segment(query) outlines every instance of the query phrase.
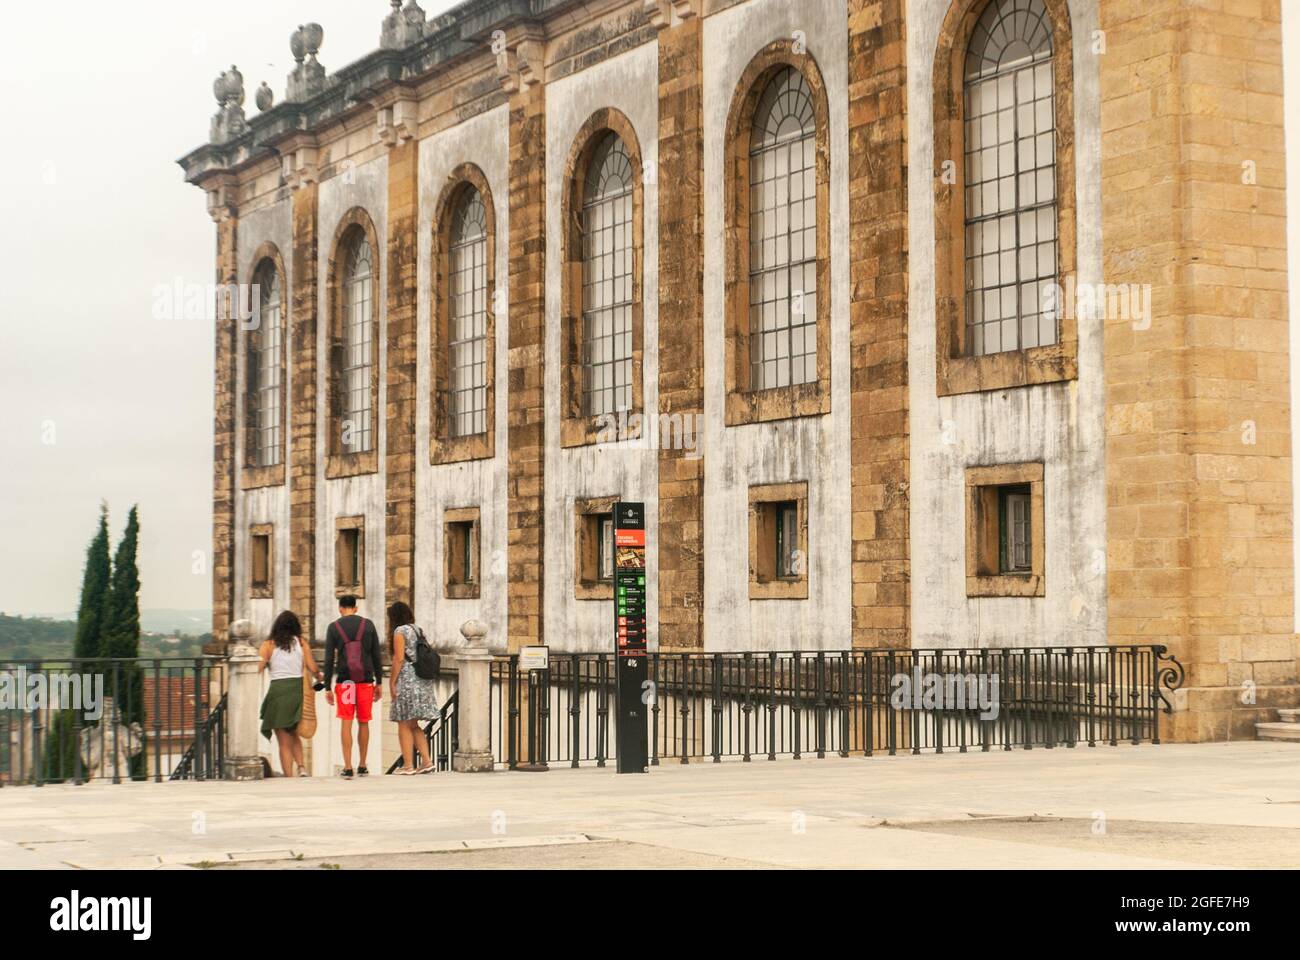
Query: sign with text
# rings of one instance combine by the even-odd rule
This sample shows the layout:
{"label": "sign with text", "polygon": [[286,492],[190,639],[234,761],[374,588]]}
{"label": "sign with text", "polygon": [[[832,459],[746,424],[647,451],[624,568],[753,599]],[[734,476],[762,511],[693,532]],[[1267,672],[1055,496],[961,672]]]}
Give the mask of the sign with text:
{"label": "sign with text", "polygon": [[648,769],[648,707],[642,700],[648,677],[648,659],[645,504],[619,502],[614,508],[615,593],[614,628],[617,669],[617,768],[619,773],[641,773]]}
{"label": "sign with text", "polygon": [[519,658],[519,669],[526,672],[535,670],[542,671],[549,669],[549,646],[530,646],[521,648]]}

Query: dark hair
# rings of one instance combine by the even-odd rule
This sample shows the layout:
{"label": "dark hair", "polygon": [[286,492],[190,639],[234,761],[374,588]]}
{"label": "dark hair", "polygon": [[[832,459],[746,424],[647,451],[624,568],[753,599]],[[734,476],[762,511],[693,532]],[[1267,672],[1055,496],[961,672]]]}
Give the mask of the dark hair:
{"label": "dark hair", "polygon": [[302,631],[301,623],[296,615],[292,611],[286,610],[278,615],[271,629],[270,638],[280,649],[287,651],[291,650],[294,643],[300,638]]}
{"label": "dark hair", "polygon": [[354,595],[344,595],[338,598],[338,605],[340,609],[356,609],[358,605],[358,598]]}
{"label": "dark hair", "polygon": [[394,652],[393,636],[400,627],[415,624],[415,618],[411,607],[403,601],[396,601],[387,608],[388,627],[388,638],[391,656]]}

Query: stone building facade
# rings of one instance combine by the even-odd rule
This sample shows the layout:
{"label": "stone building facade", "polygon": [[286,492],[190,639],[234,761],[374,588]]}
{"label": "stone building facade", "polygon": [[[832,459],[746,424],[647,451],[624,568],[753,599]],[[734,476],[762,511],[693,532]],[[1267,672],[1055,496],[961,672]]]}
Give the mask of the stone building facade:
{"label": "stone building facade", "polygon": [[245,616],[267,628],[279,608],[293,608],[318,640],[341,592],[359,593],[369,616],[403,598],[432,633],[452,643],[463,620],[481,618],[499,649],[607,650],[610,640],[608,505],[621,498],[647,504],[651,638],[662,650],[739,650],[1167,644],[1188,669],[1169,735],[1188,740],[1240,738],[1300,697],[1297,683],[1281,7],[1273,0],[470,0],[435,18],[395,0],[374,53],[331,74],[318,61],[323,31],[311,24],[293,34],[295,68],[283,103],[263,84],[250,119],[238,70],[218,79],[211,140],[180,161],[216,221],[218,283],[257,286],[257,323],[228,308],[217,321],[214,499],[214,634]]}

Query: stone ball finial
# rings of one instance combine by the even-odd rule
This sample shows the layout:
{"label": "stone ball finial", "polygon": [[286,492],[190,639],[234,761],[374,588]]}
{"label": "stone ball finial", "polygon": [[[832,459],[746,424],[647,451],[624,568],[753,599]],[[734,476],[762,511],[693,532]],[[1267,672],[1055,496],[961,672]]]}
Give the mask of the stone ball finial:
{"label": "stone ball finial", "polygon": [[274,104],[274,93],[266,81],[262,81],[255,95],[255,102],[260,112],[265,112],[271,109]]}
{"label": "stone ball finial", "polygon": [[226,101],[227,95],[226,83],[227,79],[227,73],[223,71],[214,81],[213,86],[213,93],[218,105],[224,106]]}
{"label": "stone ball finial", "polygon": [[314,59],[318,53],[323,43],[324,32],[322,26],[317,23],[310,23],[301,28],[303,31],[303,38],[307,54]]}
{"label": "stone ball finial", "polygon": [[255,628],[253,623],[249,620],[245,619],[241,619],[236,621],[230,625],[229,630],[230,639],[238,643],[248,643],[254,635]]}
{"label": "stone ball finial", "polygon": [[296,62],[302,63],[306,54],[306,46],[304,33],[305,29],[301,24],[291,36],[290,41],[290,46],[291,52]]}
{"label": "stone ball finial", "polygon": [[480,621],[476,620],[469,620],[461,626],[460,631],[467,642],[472,645],[482,645],[487,635],[487,626]]}

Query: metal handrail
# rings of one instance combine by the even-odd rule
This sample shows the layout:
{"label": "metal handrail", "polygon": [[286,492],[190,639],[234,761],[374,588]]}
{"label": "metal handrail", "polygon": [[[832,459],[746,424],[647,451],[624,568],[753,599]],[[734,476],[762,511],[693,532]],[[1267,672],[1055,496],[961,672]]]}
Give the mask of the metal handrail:
{"label": "metal handrail", "polygon": [[[434,763],[436,772],[449,770],[458,744],[458,691],[450,696],[439,711],[439,716],[428,723],[424,731]],[[391,775],[404,766],[404,758],[399,756],[385,773]],[[419,753],[415,750],[414,761],[418,770],[420,760]],[[439,746],[435,750],[435,738]]]}

